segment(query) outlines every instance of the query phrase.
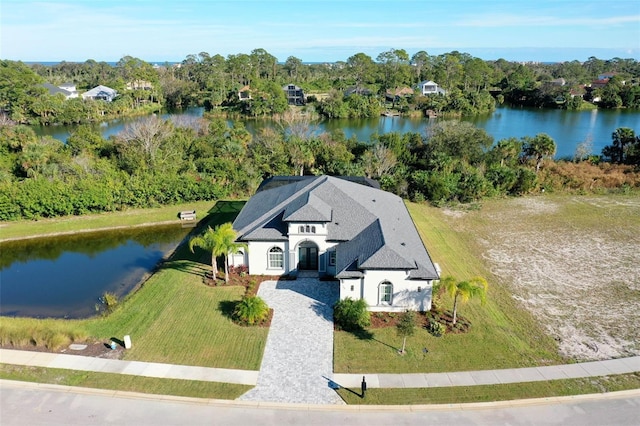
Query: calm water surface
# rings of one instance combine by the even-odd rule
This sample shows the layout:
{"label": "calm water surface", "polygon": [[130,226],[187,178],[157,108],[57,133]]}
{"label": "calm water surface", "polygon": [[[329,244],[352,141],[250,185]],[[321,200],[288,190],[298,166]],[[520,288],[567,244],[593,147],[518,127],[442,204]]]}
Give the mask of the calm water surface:
{"label": "calm water surface", "polygon": [[[545,109],[519,108],[500,106],[494,113],[462,118],[484,129],[497,141],[511,137],[534,136],[539,133],[548,133],[557,143],[557,158],[573,157],[579,143],[589,140],[593,143],[592,154],[600,154],[603,147],[611,143],[611,135],[618,127],[630,127],[640,134],[640,110],[608,110],[572,111]],[[349,119],[327,120],[317,124],[318,131],[327,131],[342,130],[347,137],[355,136],[362,141],[368,141],[371,135],[392,132],[416,132],[424,134],[428,128],[441,119],[390,117],[381,117],[368,119]],[[129,118],[95,125],[105,138],[118,133],[123,130],[126,124],[141,118]],[[46,126],[34,128],[39,135],[49,135],[64,141],[74,126]],[[183,115],[192,116],[202,116],[204,108],[188,108],[182,111],[162,114],[166,118]],[[246,128],[253,132],[262,127],[272,125],[269,120],[245,120]]]}
{"label": "calm water surface", "polygon": [[179,226],[139,228],[133,230],[100,232],[3,243],[0,247],[0,316],[15,316],[70,318],[81,318],[95,315],[95,305],[103,293],[110,292],[122,297],[136,287],[146,273],[152,270],[164,256],[171,252],[188,233],[189,229],[183,229]]}

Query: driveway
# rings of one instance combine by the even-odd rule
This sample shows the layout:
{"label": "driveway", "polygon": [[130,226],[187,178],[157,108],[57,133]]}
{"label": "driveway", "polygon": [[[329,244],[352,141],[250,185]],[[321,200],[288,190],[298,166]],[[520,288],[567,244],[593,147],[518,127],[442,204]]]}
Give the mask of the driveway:
{"label": "driveway", "polygon": [[329,383],[332,378],[333,362],[333,305],[339,298],[338,283],[331,281],[320,281],[316,278],[299,278],[294,281],[266,281],[261,284],[258,295],[264,299],[274,312],[256,387],[240,397],[239,400],[315,404],[344,404],[341,398],[330,388]]}

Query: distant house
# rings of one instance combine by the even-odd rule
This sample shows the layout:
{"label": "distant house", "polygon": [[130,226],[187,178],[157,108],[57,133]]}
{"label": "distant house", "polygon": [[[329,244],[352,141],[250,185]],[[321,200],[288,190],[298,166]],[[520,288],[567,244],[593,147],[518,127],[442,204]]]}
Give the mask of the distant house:
{"label": "distant house", "polygon": [[603,80],[607,79],[607,80],[613,77],[619,73],[613,72],[607,72],[598,75],[598,80]]}
{"label": "distant house", "polygon": [[388,89],[385,94],[387,99],[393,101],[397,101],[402,98],[409,97],[414,95],[414,90],[409,87],[397,87],[394,89]]}
{"label": "distant house", "polygon": [[285,92],[289,105],[304,105],[306,100],[303,90],[298,86],[291,84],[289,84],[282,87]]}
{"label": "distant house", "polygon": [[75,98],[79,96],[78,95],[77,89],[75,83],[70,82],[66,82],[58,86],[60,88],[67,91],[72,93],[72,94],[71,98]]}
{"label": "distant house", "polygon": [[359,86],[351,86],[346,89],[343,96],[347,97],[354,94],[362,96],[370,96],[374,93],[371,90],[365,87]]}
{"label": "distant house", "polygon": [[[428,311],[431,307],[432,286],[434,281],[439,279],[439,267],[433,263],[401,198],[369,184],[369,180],[323,176],[274,177],[262,183],[258,191],[245,205],[233,223],[239,242],[247,243],[248,249],[230,257],[234,265],[247,265],[251,275],[296,275],[303,271],[334,278],[340,282],[340,298],[364,299],[370,311],[392,311],[401,312],[407,310]],[[324,281],[318,281],[320,287]]]}
{"label": "distant house", "polygon": [[88,99],[95,100],[102,100],[110,102],[117,96],[117,91],[113,89],[103,85],[99,85],[88,91],[82,94],[82,98],[86,100]]}
{"label": "distant house", "polygon": [[75,90],[75,85],[72,85],[73,90],[68,90],[61,86],[55,86],[49,83],[43,83],[41,86],[48,90],[49,94],[53,96],[58,95],[56,94],[61,94],[67,99],[77,98],[79,94]]}
{"label": "distant house", "polygon": [[586,94],[585,85],[579,85],[578,87],[570,89],[569,94],[572,98],[577,97],[584,98],[585,94]]}
{"label": "distant house", "polygon": [[241,101],[246,101],[251,99],[251,89],[249,85],[245,85],[245,86],[239,89],[238,92],[238,100]]}
{"label": "distant house", "polygon": [[550,84],[558,86],[562,86],[566,85],[566,80],[563,78],[557,78],[549,81]]}
{"label": "distant house", "polygon": [[436,94],[445,95],[446,91],[438,86],[438,84],[430,80],[421,82],[417,85],[417,88],[422,95],[429,95]]}
{"label": "distant house", "polygon": [[605,87],[608,84],[609,80],[608,78],[604,78],[606,79],[602,79],[594,80],[592,81],[590,86],[592,89],[596,89]]}
{"label": "distant house", "polygon": [[151,82],[143,80],[135,80],[128,82],[126,85],[126,89],[129,90],[151,90],[153,89],[153,85]]}

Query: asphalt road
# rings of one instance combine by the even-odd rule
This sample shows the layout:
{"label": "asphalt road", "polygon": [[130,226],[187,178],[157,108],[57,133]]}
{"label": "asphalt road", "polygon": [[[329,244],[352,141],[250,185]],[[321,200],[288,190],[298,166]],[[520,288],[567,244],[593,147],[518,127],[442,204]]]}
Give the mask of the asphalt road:
{"label": "asphalt road", "polygon": [[223,402],[210,400],[117,393],[113,391],[90,390],[50,385],[39,385],[0,380],[0,422],[3,426],[14,425],[91,425],[111,424],[126,425],[364,425],[423,425],[427,424],[450,425],[637,425],[640,417],[640,390],[594,396],[514,402],[506,403],[441,406],[419,406],[371,409],[367,408],[326,406],[318,409],[303,405],[296,406],[271,404],[260,406],[256,403]]}

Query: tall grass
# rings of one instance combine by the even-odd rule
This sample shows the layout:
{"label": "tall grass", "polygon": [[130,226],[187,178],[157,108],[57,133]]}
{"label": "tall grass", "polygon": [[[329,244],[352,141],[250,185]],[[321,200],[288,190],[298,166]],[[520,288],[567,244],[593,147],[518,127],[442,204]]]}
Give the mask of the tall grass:
{"label": "tall grass", "polygon": [[0,318],[0,344],[4,346],[13,346],[17,347],[34,346],[41,346],[51,350],[57,350],[74,342],[87,340],[89,334],[81,322],[75,321],[68,321],[49,319],[44,320],[28,318]]}

